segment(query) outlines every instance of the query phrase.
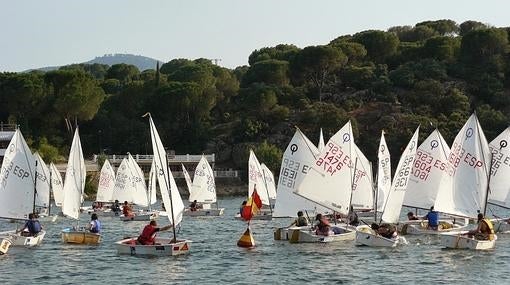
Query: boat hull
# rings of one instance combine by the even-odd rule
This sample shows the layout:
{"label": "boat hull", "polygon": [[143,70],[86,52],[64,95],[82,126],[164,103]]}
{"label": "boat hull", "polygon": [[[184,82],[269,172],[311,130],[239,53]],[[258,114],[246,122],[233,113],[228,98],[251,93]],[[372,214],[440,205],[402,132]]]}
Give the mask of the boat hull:
{"label": "boat hull", "polygon": [[96,233],[93,233],[85,231],[75,231],[71,229],[64,229],[62,232],[62,240],[64,243],[79,244],[86,244],[90,245],[99,244],[101,240],[101,235]]}
{"label": "boat hull", "polygon": [[332,230],[336,229],[336,230],[341,233],[328,235],[329,236],[318,235],[313,231],[309,228],[305,229],[295,228],[289,228],[288,231],[289,243],[324,243],[346,241],[355,239],[355,230],[349,227],[340,226],[334,225],[336,226],[331,226]]}
{"label": "boat hull", "polygon": [[136,243],[136,237],[125,239],[115,242],[115,246],[119,254],[124,254],[136,256],[173,256],[187,254],[189,253],[190,248],[192,241],[188,240],[179,240],[176,242],[171,243],[171,239],[167,238],[155,238],[156,245],[140,245]]}
{"label": "boat hull", "polygon": [[0,233],[0,238],[9,239],[11,242],[11,246],[19,247],[23,246],[24,247],[30,247],[39,246],[42,242],[45,236],[46,232],[45,230],[41,230],[37,235],[38,236],[24,236],[20,234],[22,233],[16,233],[15,231],[11,231]]}
{"label": "boat hull", "polygon": [[224,214],[224,208],[210,209],[197,209],[196,211],[192,211],[186,208],[183,214],[185,216],[197,217],[198,216],[220,216]]}
{"label": "boat hull", "polygon": [[432,230],[427,227],[428,224],[426,220],[422,221],[418,221],[409,223],[405,223],[401,228],[400,233],[404,235],[408,234],[411,235],[436,235],[449,232],[456,232],[461,231],[469,225],[466,225],[455,224],[451,221],[440,221],[440,226],[439,224],[438,230]]}
{"label": "boat hull", "polygon": [[302,227],[294,227],[286,228],[288,227],[282,228],[276,228],[273,233],[274,237],[274,240],[283,240],[288,241],[289,239],[289,229],[298,229],[303,230],[310,229],[310,226],[304,226]]}
{"label": "boat hull", "polygon": [[[251,218],[251,220],[272,220],[272,214],[269,212],[261,212],[263,213],[259,213]],[[235,217],[236,220],[243,220],[240,215],[241,214],[237,214]]]}
{"label": "boat hull", "polygon": [[149,221],[157,219],[159,216],[159,212],[152,212],[150,213],[138,214],[132,217],[130,217],[120,216],[120,220],[123,221]]}
{"label": "boat hull", "polygon": [[355,239],[356,245],[359,245],[375,247],[395,247],[400,244],[405,244],[408,242],[402,237],[397,237],[389,239],[379,235],[367,225],[363,225],[356,228],[356,237]]}
{"label": "boat hull", "polygon": [[6,254],[7,253],[9,249],[12,244],[11,240],[8,238],[3,238],[1,239],[0,240],[0,255]]}
{"label": "boat hull", "polygon": [[453,249],[461,249],[484,250],[489,250],[494,248],[497,238],[496,234],[494,239],[490,241],[488,240],[477,240],[473,238],[466,235],[467,231],[463,231],[459,232],[445,233],[440,235],[441,239],[441,245],[446,248]]}

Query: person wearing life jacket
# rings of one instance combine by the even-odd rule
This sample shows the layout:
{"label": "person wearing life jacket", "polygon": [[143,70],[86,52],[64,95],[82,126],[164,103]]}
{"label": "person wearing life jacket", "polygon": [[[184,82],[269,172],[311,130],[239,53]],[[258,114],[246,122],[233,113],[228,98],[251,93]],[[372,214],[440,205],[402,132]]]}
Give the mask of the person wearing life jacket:
{"label": "person wearing life jacket", "polygon": [[329,221],[326,217],[321,214],[317,214],[315,220],[318,221],[314,228],[315,228],[316,232],[317,235],[328,236],[330,235],[330,225]]}
{"label": "person wearing life jacket", "polygon": [[126,217],[133,217],[135,216],[133,212],[131,207],[129,205],[127,201],[124,201],[123,208],[123,215]]}
{"label": "person wearing life jacket", "polygon": [[427,229],[432,230],[438,230],[439,224],[439,214],[438,212],[434,210],[434,206],[431,206],[430,211],[422,218],[428,220],[428,224]]}
{"label": "person wearing life jacket", "polygon": [[394,225],[385,223],[381,224],[372,223],[371,227],[377,234],[389,239],[395,238],[398,236],[397,233],[396,228]]}
{"label": "person wearing life jacket", "polygon": [[42,229],[40,222],[36,219],[36,215],[33,213],[29,213],[29,218],[25,223],[23,227],[18,231],[16,232],[21,232],[21,235],[26,236],[37,236],[37,235]]}
{"label": "person wearing life jacket", "polygon": [[304,226],[308,226],[308,220],[304,216],[303,211],[298,211],[297,214],[297,219],[296,219],[287,227],[289,228],[295,225],[295,226],[300,227]]}
{"label": "person wearing life jacket", "polygon": [[142,244],[143,245],[154,245],[155,241],[156,233],[160,231],[165,231],[171,228],[171,225],[169,225],[162,227],[161,228],[157,227],[157,222],[153,219],[149,224],[145,226],[141,234],[137,239],[138,243]]}
{"label": "person wearing life jacket", "polygon": [[91,221],[89,225],[89,231],[92,233],[97,233],[99,234],[101,230],[101,224],[96,213],[93,213],[91,216]]}
{"label": "person wearing life jacket", "polygon": [[473,237],[478,240],[490,240],[488,241],[494,240],[494,230],[492,222],[488,219],[484,218],[484,214],[480,213],[478,215],[478,226],[477,228],[473,230],[468,232],[468,237]]}
{"label": "person wearing life jacket", "polygon": [[413,212],[408,212],[407,215],[409,221],[414,220],[419,220],[419,218],[415,216]]}

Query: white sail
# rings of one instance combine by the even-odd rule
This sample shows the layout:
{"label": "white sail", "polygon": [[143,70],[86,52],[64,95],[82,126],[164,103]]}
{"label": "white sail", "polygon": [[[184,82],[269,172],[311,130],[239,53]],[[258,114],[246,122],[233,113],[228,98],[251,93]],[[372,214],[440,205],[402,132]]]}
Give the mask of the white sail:
{"label": "white sail", "polygon": [[352,196],[351,205],[356,209],[362,209],[366,210],[373,209],[374,205],[374,194],[372,176],[372,170],[370,161],[366,157],[356,144],[354,144],[353,161],[356,171],[352,171],[353,178],[351,178],[353,182],[352,187]]}
{"label": "white sail", "polygon": [[454,140],[448,160],[448,175],[443,176],[442,185],[440,186],[452,191],[440,191],[435,202],[435,210],[454,215],[469,217],[476,217],[479,211],[484,214],[486,204],[488,181],[488,176],[490,172],[491,157],[488,143],[475,114],[472,114]]}
{"label": "white sail", "polygon": [[51,181],[51,187],[55,204],[55,205],[60,207],[62,206],[63,198],[63,180],[61,175],[59,171],[56,166],[52,163],[50,163]]}
{"label": "white sail", "polygon": [[37,162],[36,169],[36,178],[37,176],[36,185],[36,196],[35,205],[42,207],[49,207],[50,199],[50,174],[49,170],[47,166],[39,154],[37,152],[34,154],[34,158]]}
{"label": "white sail", "polygon": [[[169,170],[166,153],[156,128],[151,117],[149,116],[150,127],[152,146],[155,158],[156,171],[158,174],[158,181],[160,188],[161,194],[170,222],[177,226],[181,222],[184,210],[184,205],[172,174]],[[173,215],[174,221],[171,219]],[[171,196],[171,202],[170,199],[170,194]]]}
{"label": "white sail", "polygon": [[187,189],[191,197],[192,185],[193,184],[189,174],[187,170],[183,164],[181,164],[183,173],[187,187]]}
{"label": "white sail", "polygon": [[16,129],[15,133],[7,147],[0,172],[0,217],[4,218],[21,219],[25,219],[29,213],[33,213],[34,199],[34,182],[35,160],[28,146],[19,129]]}
{"label": "white sail", "polygon": [[85,184],[86,172],[78,128],[77,128],[74,135],[69,156],[68,161],[63,189],[64,197],[63,196],[62,210],[63,214],[71,218],[78,219]]}
{"label": "white sail", "polygon": [[449,189],[443,189],[441,183],[443,177],[447,172],[447,162],[450,150],[450,148],[440,133],[436,128],[428,137],[417,149],[416,156],[412,169],[411,174],[405,195],[403,205],[417,208],[428,209],[434,205],[438,191],[449,191]]}
{"label": "white sail", "polygon": [[154,159],[153,160],[151,166],[151,168],[149,174],[148,184],[147,189],[148,189],[149,205],[153,205],[157,202],[156,191],[157,190],[156,185],[157,182],[156,177],[156,167]]}
{"label": "white sail", "polygon": [[189,201],[191,202],[195,200],[200,203],[216,203],[216,189],[214,177],[214,174],[205,156],[202,156],[195,170],[191,193],[189,197]]}
{"label": "white sail", "polygon": [[382,221],[390,223],[396,223],[398,222],[406,189],[409,182],[411,171],[416,155],[416,151],[418,144],[419,127],[418,127],[403,153],[398,163],[391,187],[383,210]]}
{"label": "white sail", "polygon": [[321,151],[323,150],[325,145],[324,140],[322,128],[320,130],[320,135],[318,145],[317,147],[319,152],[323,152]]}
{"label": "white sail", "polygon": [[270,200],[272,200],[276,199],[276,189],[274,176],[271,170],[263,163],[262,162],[261,167],[262,171],[267,191],[268,191],[268,195]]}
{"label": "white sail", "polygon": [[115,182],[112,199],[120,201],[122,204],[125,200],[129,203],[133,203],[133,196],[131,187],[133,183],[131,181],[131,173],[129,168],[128,159],[124,158],[117,169],[117,172]]}
{"label": "white sail", "polygon": [[132,187],[133,203],[134,203],[143,207],[148,207],[148,199],[146,186],[145,182],[144,175],[141,169],[130,153],[128,153],[128,164],[130,172],[131,178]]}
{"label": "white sail", "polygon": [[352,159],[354,151],[352,129],[350,120],[329,140],[324,149],[316,160],[311,168],[298,186],[295,193],[332,210],[346,215],[349,210],[352,188],[352,177],[354,165]]}
{"label": "white sail", "polygon": [[96,201],[101,202],[112,202],[114,201],[113,197],[113,193],[115,185],[115,173],[113,168],[107,159],[106,159],[101,169],[99,180],[97,193],[96,197]]}
{"label": "white sail", "polygon": [[384,131],[382,131],[378,152],[378,164],[377,187],[377,211],[382,212],[390,190],[391,186],[391,163],[389,150],[386,143],[384,135]]}
{"label": "white sail", "polygon": [[269,198],[268,193],[264,179],[262,169],[258,160],[253,150],[250,150],[250,154],[248,164],[248,197],[252,197],[251,196],[256,186],[258,195],[259,195],[263,205],[270,205],[270,201]]}
{"label": "white sail", "polygon": [[295,194],[294,192],[312,166],[320,152],[314,144],[297,128],[295,133],[288,145],[283,155],[276,194],[276,200],[273,213],[273,217],[297,217],[297,212],[299,211],[315,213],[320,212],[322,213],[327,211],[327,209],[313,202]]}
{"label": "white sail", "polygon": [[489,201],[493,204],[508,208],[510,208],[510,183],[507,181],[510,176],[510,145],[507,144],[510,142],[510,127],[505,130],[489,144],[490,149],[492,153],[492,165],[490,182],[490,188]]}

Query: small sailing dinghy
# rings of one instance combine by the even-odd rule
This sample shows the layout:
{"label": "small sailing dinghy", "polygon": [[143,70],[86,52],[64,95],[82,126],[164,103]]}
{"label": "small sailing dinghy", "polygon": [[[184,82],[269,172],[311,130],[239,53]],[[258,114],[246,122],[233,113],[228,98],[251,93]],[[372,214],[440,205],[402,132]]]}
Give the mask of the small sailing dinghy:
{"label": "small sailing dinghy", "polygon": [[[491,154],[488,143],[481,127],[475,114],[472,114],[458,134],[453,142],[447,165],[448,171],[448,175],[441,181],[448,186],[449,191],[440,191],[437,198],[434,206],[437,211],[457,216],[466,217],[477,217],[479,213],[486,213],[489,188],[489,180],[491,168]],[[494,248],[497,237],[495,234],[490,236],[488,240],[480,240],[469,236],[466,231],[456,232],[441,234],[441,246],[454,249],[466,249],[485,250]]]}
{"label": "small sailing dinghy", "polygon": [[[202,156],[195,170],[194,175],[193,182],[190,189],[190,195],[188,200],[193,203],[196,201],[201,207],[190,208],[186,208],[184,212],[184,216],[218,216],[223,215],[224,208],[219,208],[217,204],[216,189],[214,175],[213,171],[205,156]],[[213,203],[216,204],[216,208],[211,207]]]}
{"label": "small sailing dinghy", "polygon": [[[350,120],[333,136],[329,140],[320,154],[311,164],[312,166],[301,182],[297,187],[294,193],[327,208],[336,213],[346,216],[349,211],[352,194],[353,173],[356,167],[356,162],[352,160],[355,150]],[[355,239],[355,228],[345,225],[330,225],[332,231],[326,235],[322,235],[315,231],[309,230],[288,229],[289,242],[293,243],[310,242],[331,242],[349,240]]]}
{"label": "small sailing dinghy", "polygon": [[[36,166],[36,161],[29,148],[20,130],[16,129],[15,133],[8,146],[5,154],[0,172],[0,217],[13,220],[25,220],[28,214],[35,212],[36,188],[37,175]],[[29,236],[24,232],[20,232],[16,230],[8,231],[0,233],[0,239],[7,239],[15,246],[31,247],[40,245],[44,238],[46,232],[43,228],[36,236]],[[7,247],[8,241],[3,244]]]}
{"label": "small sailing dinghy", "polygon": [[[412,166],[415,159],[418,140],[419,128],[418,127],[403,153],[399,161],[392,184],[386,199],[385,204],[380,222],[385,221],[383,222],[395,224],[398,223],[399,217],[406,188],[409,181]],[[405,244],[405,239],[397,235],[395,226],[395,233],[391,238],[385,237],[377,233],[366,225],[361,225],[356,228],[356,244],[361,245],[377,247],[394,247],[400,244]]]}
{"label": "small sailing dinghy", "polygon": [[120,215],[119,211],[112,211],[112,206],[114,202],[113,195],[114,188],[115,184],[115,172],[113,168],[107,158],[102,165],[99,179],[97,192],[95,201],[97,205],[103,205],[91,210],[90,209],[89,214],[95,213],[102,217],[111,217]]}
{"label": "small sailing dinghy", "polygon": [[176,226],[181,223],[183,215],[184,207],[182,200],[172,174],[168,167],[167,155],[151,116],[148,113],[149,117],[151,138],[154,155],[155,166],[162,199],[166,206],[167,216],[172,226],[173,234],[173,238],[156,237],[153,245],[142,245],[137,242],[137,237],[131,237],[115,242],[115,246],[119,254],[125,254],[141,256],[171,256],[188,254],[192,241],[185,239],[177,239],[176,232]]}
{"label": "small sailing dinghy", "polygon": [[[64,215],[77,221],[79,220],[80,208],[83,201],[83,195],[85,186],[86,172],[81,144],[78,128],[76,128],[73,139],[67,165],[65,179],[63,189],[63,194],[62,211]],[[80,228],[78,225],[62,230],[61,235],[63,243],[78,244],[99,244],[101,240],[101,235],[98,233],[93,233],[85,228]]]}

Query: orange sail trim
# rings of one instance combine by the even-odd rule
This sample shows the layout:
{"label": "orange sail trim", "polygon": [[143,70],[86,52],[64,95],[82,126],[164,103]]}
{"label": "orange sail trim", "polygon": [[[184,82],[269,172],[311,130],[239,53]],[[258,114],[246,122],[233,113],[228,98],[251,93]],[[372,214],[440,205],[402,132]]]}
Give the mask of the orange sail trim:
{"label": "orange sail trim", "polygon": [[257,214],[262,207],[262,202],[259,195],[258,194],[256,189],[255,188],[252,194],[252,195],[248,200],[246,204],[243,208],[241,215],[242,218],[247,221],[251,220],[253,216]]}

